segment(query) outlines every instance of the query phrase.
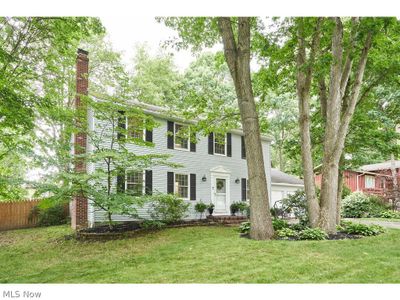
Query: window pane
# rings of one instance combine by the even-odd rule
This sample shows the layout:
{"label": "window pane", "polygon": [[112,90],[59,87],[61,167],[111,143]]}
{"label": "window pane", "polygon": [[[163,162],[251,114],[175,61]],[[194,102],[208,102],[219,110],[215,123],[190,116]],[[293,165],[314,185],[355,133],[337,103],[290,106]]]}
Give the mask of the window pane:
{"label": "window pane", "polygon": [[127,175],[127,192],[132,195],[142,195],[143,193],[143,173],[141,172],[128,172]]}
{"label": "window pane", "polygon": [[224,134],[215,134],[214,143],[214,151],[215,153],[225,155],[225,139],[226,135]]}
{"label": "window pane", "polygon": [[131,117],[129,118],[128,119],[128,127],[127,131],[130,138],[143,139],[143,122],[142,120],[138,118]]}
{"label": "window pane", "polygon": [[188,149],[188,143],[187,132],[184,131],[187,130],[187,126],[185,126],[178,124],[175,123],[175,148]]}
{"label": "window pane", "polygon": [[226,181],[225,179],[217,178],[216,180],[216,184],[217,192],[220,193],[226,193]]}
{"label": "window pane", "polygon": [[175,174],[175,193],[179,196],[177,197],[188,198],[188,192],[189,188],[188,183],[188,175],[180,174]]}

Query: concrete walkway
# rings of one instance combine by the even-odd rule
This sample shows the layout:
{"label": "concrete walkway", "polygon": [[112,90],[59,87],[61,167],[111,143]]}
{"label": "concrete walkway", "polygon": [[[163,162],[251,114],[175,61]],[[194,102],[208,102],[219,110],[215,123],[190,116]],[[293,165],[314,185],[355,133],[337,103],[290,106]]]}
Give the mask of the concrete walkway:
{"label": "concrete walkway", "polygon": [[372,224],[376,224],[386,228],[396,229],[400,229],[400,222],[393,221],[387,220],[389,221],[374,220],[358,219],[346,218],[342,220],[350,221],[355,223],[359,223],[368,225]]}

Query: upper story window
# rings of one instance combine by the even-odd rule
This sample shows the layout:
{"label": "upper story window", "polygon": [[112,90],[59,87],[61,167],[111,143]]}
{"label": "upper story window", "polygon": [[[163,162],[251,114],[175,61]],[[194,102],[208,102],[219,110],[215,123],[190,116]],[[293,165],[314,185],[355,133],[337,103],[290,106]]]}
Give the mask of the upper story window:
{"label": "upper story window", "polygon": [[189,179],[187,174],[175,174],[175,180],[174,189],[174,193],[179,197],[184,199],[188,199],[189,197]]}
{"label": "upper story window", "polygon": [[365,178],[365,188],[375,188],[375,177],[373,176],[366,175]]}
{"label": "upper story window", "polygon": [[128,137],[131,138],[140,139],[144,139],[144,133],[143,124],[143,120],[139,118],[135,117],[128,117],[127,120],[127,129]]}
{"label": "upper story window", "polygon": [[144,173],[142,172],[127,171],[125,185],[126,183],[125,189],[128,193],[135,196],[139,196],[143,195],[144,189]]}
{"label": "upper story window", "polygon": [[188,131],[188,127],[181,124],[175,123],[174,126],[174,148],[177,149],[182,149],[189,150],[189,140],[188,135],[189,137]]}
{"label": "upper story window", "polygon": [[227,146],[226,139],[226,134],[215,134],[214,137],[214,153],[220,155],[226,155],[226,144]]}

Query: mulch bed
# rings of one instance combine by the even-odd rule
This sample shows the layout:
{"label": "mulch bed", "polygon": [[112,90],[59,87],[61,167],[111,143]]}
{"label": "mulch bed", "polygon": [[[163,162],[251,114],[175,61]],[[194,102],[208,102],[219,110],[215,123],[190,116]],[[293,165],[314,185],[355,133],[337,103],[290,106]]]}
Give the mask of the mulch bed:
{"label": "mulch bed", "polygon": [[[143,228],[140,226],[140,222],[135,222],[126,222],[114,225],[112,229],[111,229],[106,225],[97,226],[92,228],[88,228],[82,229],[78,231],[72,236],[66,236],[65,239],[71,239],[72,237],[80,241],[105,241],[126,238],[134,237],[148,233],[157,231],[160,229]],[[164,226],[162,229],[167,228],[174,228],[194,226],[207,226],[220,225],[212,220],[204,219],[202,220],[185,220]]]}

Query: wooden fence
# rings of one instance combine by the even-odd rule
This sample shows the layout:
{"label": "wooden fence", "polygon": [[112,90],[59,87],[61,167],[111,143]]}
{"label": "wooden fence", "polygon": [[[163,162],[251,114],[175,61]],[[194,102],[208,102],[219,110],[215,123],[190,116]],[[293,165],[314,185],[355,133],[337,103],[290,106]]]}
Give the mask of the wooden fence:
{"label": "wooden fence", "polygon": [[37,219],[35,218],[30,219],[29,217],[32,208],[38,204],[41,200],[24,200],[26,201],[6,202],[0,202],[0,230],[16,229],[21,228],[26,228],[35,227],[37,224]]}

